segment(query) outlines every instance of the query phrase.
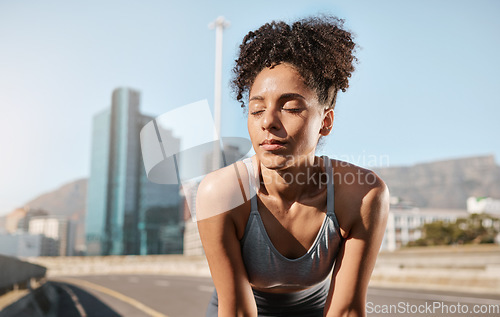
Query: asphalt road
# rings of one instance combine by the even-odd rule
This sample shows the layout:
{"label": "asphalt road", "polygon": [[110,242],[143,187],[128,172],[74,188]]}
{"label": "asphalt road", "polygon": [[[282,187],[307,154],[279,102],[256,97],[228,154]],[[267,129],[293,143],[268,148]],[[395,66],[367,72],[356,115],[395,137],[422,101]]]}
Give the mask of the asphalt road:
{"label": "asphalt road", "polygon": [[[51,283],[55,286],[60,296],[59,305],[59,316],[70,317],[94,316],[112,317],[119,316],[132,317],[136,316],[175,317],[188,317],[203,316],[214,288],[210,278],[198,277],[155,275],[108,275],[106,276],[90,276],[52,279]],[[500,296],[431,291],[427,290],[404,290],[380,288],[369,288],[366,309],[368,317],[387,316],[500,316]]]}

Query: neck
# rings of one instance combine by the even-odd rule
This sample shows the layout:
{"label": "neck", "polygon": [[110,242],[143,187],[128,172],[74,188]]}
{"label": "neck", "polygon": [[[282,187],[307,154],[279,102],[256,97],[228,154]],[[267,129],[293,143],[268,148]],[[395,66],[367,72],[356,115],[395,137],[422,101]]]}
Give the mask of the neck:
{"label": "neck", "polygon": [[267,195],[292,203],[301,199],[313,196],[324,189],[326,185],[325,176],[325,172],[323,168],[324,164],[323,160],[313,155],[301,161],[297,161],[290,165],[280,170],[266,168],[263,164],[259,163],[261,176],[260,183],[261,192]]}

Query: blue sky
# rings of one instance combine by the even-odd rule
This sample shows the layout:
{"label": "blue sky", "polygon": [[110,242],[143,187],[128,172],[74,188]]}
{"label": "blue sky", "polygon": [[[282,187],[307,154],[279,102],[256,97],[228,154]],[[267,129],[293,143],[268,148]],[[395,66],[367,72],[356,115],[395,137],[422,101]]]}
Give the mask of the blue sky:
{"label": "blue sky", "polygon": [[222,136],[247,136],[245,115],[231,96],[228,84],[238,45],[246,33],[273,19],[289,21],[316,13],[330,13],[346,19],[346,26],[356,34],[359,64],[347,92],[339,96],[333,132],[320,153],[369,167],[374,165],[397,166],[468,156],[494,154],[498,163],[500,155],[500,93],[500,36],[500,1],[264,1],[0,1],[0,214],[4,214],[40,194],[52,190],[69,181],[89,175],[92,115],[110,105],[111,93],[115,87],[126,86],[141,91],[141,112],[158,115],[185,104],[204,99],[213,104],[213,82],[215,34],[207,25],[221,15],[232,23],[224,34]]}

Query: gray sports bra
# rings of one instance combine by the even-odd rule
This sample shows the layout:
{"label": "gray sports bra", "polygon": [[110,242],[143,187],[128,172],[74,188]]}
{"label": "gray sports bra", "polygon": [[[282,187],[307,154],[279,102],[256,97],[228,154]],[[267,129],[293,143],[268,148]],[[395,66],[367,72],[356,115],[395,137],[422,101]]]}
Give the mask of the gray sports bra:
{"label": "gray sports bra", "polygon": [[243,160],[246,165],[250,183],[251,211],[241,243],[242,255],[250,283],[260,288],[306,288],[322,282],[329,276],[336,258],[342,240],[338,223],[334,211],[334,195],[333,176],[331,162],[326,156],[322,156],[328,177],[327,190],[327,211],[326,216],[314,242],[305,255],[295,259],[290,259],[282,255],[273,245],[267,233],[257,208],[256,183],[251,158]]}

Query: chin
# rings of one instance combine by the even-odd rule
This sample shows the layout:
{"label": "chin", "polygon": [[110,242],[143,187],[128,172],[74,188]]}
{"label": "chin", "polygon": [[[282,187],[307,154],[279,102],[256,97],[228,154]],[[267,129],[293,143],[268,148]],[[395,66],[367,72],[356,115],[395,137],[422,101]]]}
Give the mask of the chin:
{"label": "chin", "polygon": [[290,155],[268,152],[267,151],[258,154],[258,158],[262,165],[263,165],[267,168],[273,170],[279,170],[285,168],[287,165],[288,160],[290,159]]}

